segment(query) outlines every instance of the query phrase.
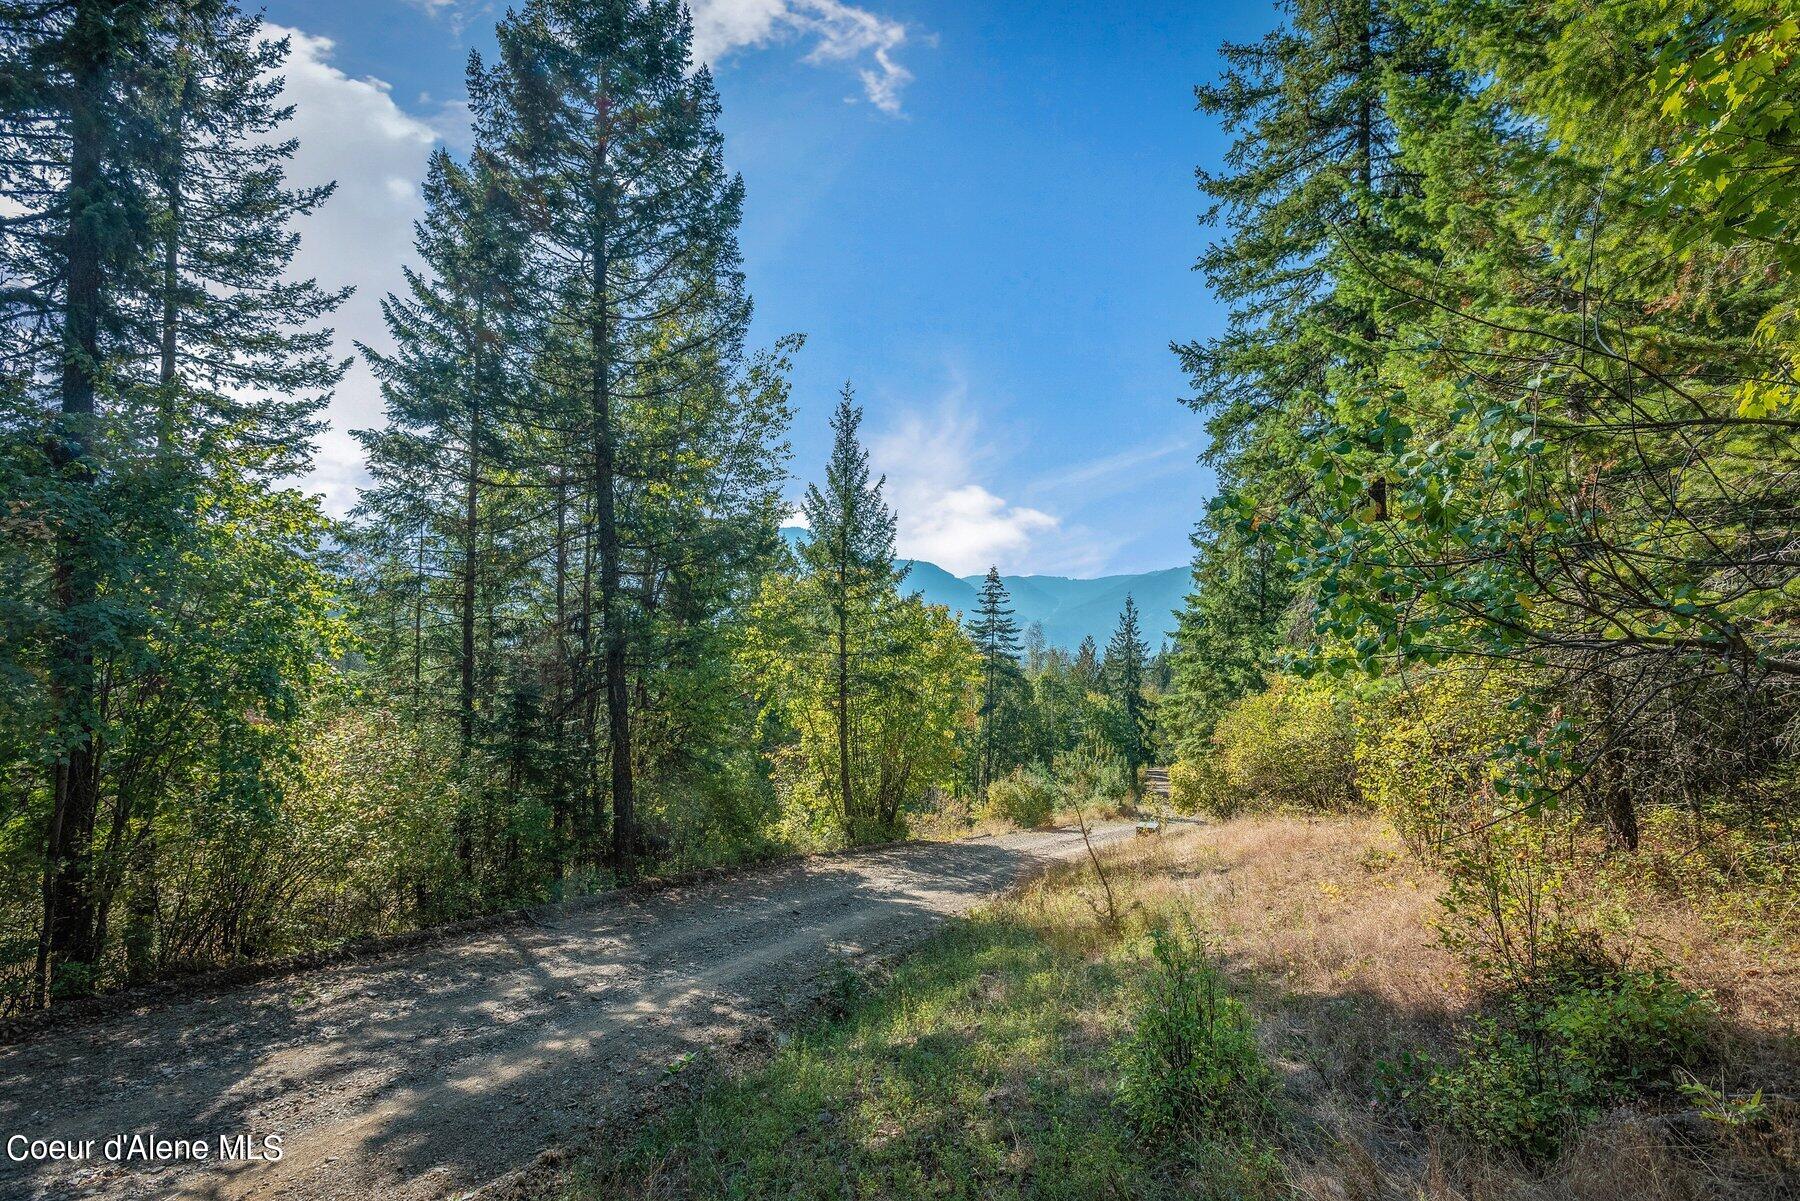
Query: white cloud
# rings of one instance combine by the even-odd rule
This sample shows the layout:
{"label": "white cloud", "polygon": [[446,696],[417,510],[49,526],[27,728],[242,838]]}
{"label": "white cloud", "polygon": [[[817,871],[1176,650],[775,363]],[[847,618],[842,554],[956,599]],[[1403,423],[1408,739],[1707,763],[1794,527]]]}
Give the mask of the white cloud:
{"label": "white cloud", "polygon": [[810,64],[837,63],[856,64],[866,98],[880,110],[894,116],[901,112],[901,92],[914,76],[894,58],[910,34],[904,23],[837,0],[692,0],[695,58],[714,64],[736,49],[760,47],[797,37],[812,44],[804,60]]}
{"label": "white cloud", "polygon": [[1028,563],[1050,570],[1042,561],[1048,553],[1058,568],[1087,557],[1065,544],[1060,519],[1041,510],[1009,503],[973,479],[978,465],[978,420],[965,411],[957,389],[931,413],[908,412],[869,444],[873,468],[887,476],[886,495],[897,516],[897,551],[903,557],[927,560],[960,576],[983,572],[994,563],[1011,572]]}
{"label": "white cloud", "polygon": [[[693,49],[696,61],[716,63],[736,49],[762,47],[794,39],[811,43],[803,61],[816,65],[827,63],[854,64],[866,98],[883,112],[897,116],[901,110],[901,92],[914,75],[895,59],[895,52],[909,41],[909,30],[904,23],[839,0],[689,0],[694,27]],[[495,5],[488,0],[406,0],[414,7],[443,22],[457,35],[479,18],[495,15]]]}
{"label": "white cloud", "polygon": [[[464,97],[439,103],[434,114],[426,118],[426,122],[438,138],[454,151],[465,155],[474,148],[473,112],[470,101]],[[420,107],[432,104],[430,95],[421,95]]]}
{"label": "white cloud", "polygon": [[[336,194],[299,225],[301,244],[292,270],[296,276],[317,278],[326,289],[354,285],[357,291],[332,317],[339,356],[354,356],[354,340],[383,349],[390,344],[380,314],[380,299],[402,286],[401,268],[410,256],[413,222],[424,209],[419,190],[429,153],[439,135],[432,125],[400,109],[383,80],[351,78],[331,64],[333,41],[271,24],[269,37],[289,37],[292,51],[281,72],[286,81],[282,100],[295,106],[293,118],[280,132],[299,139],[288,177],[298,187],[337,181]],[[342,515],[356,500],[356,488],[367,480],[359,447],[347,431],[379,425],[382,411],[379,387],[361,357],[357,355],[329,410],[330,428],[323,434],[308,488],[324,493],[327,511]]]}
{"label": "white cloud", "polygon": [[484,0],[405,0],[408,4],[434,18],[443,19],[454,36],[460,37],[471,21],[481,16],[493,15],[494,5]]}

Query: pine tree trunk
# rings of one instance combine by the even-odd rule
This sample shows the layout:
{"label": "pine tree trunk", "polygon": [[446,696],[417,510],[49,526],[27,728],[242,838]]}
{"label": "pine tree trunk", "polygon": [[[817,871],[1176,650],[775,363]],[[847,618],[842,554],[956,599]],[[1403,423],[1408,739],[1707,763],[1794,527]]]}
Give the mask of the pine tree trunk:
{"label": "pine tree trunk", "polygon": [[[592,346],[592,402],[595,425],[594,455],[597,541],[600,560],[600,609],[605,622],[604,665],[612,810],[613,872],[623,880],[634,873],[636,842],[626,635],[620,602],[621,546],[615,511],[616,451],[611,389],[609,251],[604,204],[599,204],[601,220],[597,221],[590,334]],[[608,97],[602,94],[596,106],[599,146],[596,158],[596,183],[605,169],[609,115]]]}
{"label": "pine tree trunk", "polygon": [[847,833],[853,840],[856,836],[852,790],[848,705],[849,684],[848,679],[848,593],[847,574],[848,546],[841,545],[838,570],[839,580],[836,631],[836,719],[839,760],[838,767],[840,798]]}
{"label": "pine tree trunk", "polygon": [[[479,393],[481,370],[478,332],[471,392],[462,537],[463,551],[459,605],[460,643],[459,649],[458,736],[459,761],[466,766],[472,753],[476,683],[475,643],[478,557],[477,552],[479,489],[479,440],[481,436],[481,417]],[[465,876],[472,874],[474,853],[473,817],[459,807],[456,834],[456,854]]]}
{"label": "pine tree trunk", "polygon": [[[175,447],[178,399],[177,359],[181,309],[179,295],[181,238],[185,216],[182,182],[184,126],[189,82],[184,80],[170,147],[172,156],[164,182],[165,201],[168,207],[168,228],[163,245],[157,458],[165,470]],[[145,806],[143,832],[134,858],[138,864],[138,879],[130,885],[123,938],[129,982],[145,982],[155,974],[158,891],[157,797],[151,793]]]}
{"label": "pine tree trunk", "polygon": [[[52,604],[60,619],[51,665],[51,699],[58,733],[66,746],[51,773],[52,809],[49,825],[37,970],[41,1004],[49,1006],[54,973],[61,964],[91,965],[98,957],[92,942],[91,845],[98,805],[99,749],[95,729],[96,693],[91,611],[98,599],[98,571],[80,518],[63,526],[58,535],[52,581]],[[67,42],[81,49],[71,66],[69,175],[61,411],[48,451],[52,466],[63,486],[83,490],[93,482],[87,447],[93,421],[103,274],[101,230],[95,226],[107,210],[102,164],[106,136],[102,108],[111,46],[111,4],[89,0],[78,5]]]}
{"label": "pine tree trunk", "polygon": [[567,603],[568,557],[567,487],[564,469],[558,466],[556,476],[556,540],[553,554],[555,619],[552,649],[553,680],[551,718],[553,724],[551,741],[552,775],[550,801],[552,828],[552,873],[559,881],[563,874],[563,839],[569,827],[569,795],[566,762],[567,711],[570,701],[568,690]]}
{"label": "pine tree trunk", "polygon": [[463,554],[460,606],[459,701],[459,753],[462,760],[468,760],[473,744],[476,680],[475,641],[478,555],[477,550],[479,491],[479,441],[482,435],[480,398],[479,394],[481,371],[478,332],[469,423],[464,505]]}
{"label": "pine tree trunk", "polygon": [[615,471],[610,414],[610,388],[603,372],[597,386],[597,415],[601,426],[596,458],[597,486],[597,535],[600,564],[600,603],[605,622],[604,668],[611,781],[614,871],[621,879],[632,876],[635,853],[634,807],[625,629],[620,604],[620,541],[617,528],[613,494]]}
{"label": "pine tree trunk", "polygon": [[592,489],[582,500],[581,525],[581,578],[577,611],[581,624],[581,639],[574,673],[579,709],[579,799],[576,813],[583,850],[597,866],[601,859],[598,843],[605,825],[604,795],[599,779],[600,745],[599,722],[602,667],[597,635],[598,621],[594,598],[596,564]]}
{"label": "pine tree trunk", "polygon": [[418,720],[422,701],[423,615],[426,580],[424,564],[426,533],[422,523],[417,530],[412,627],[412,700],[415,724]]}

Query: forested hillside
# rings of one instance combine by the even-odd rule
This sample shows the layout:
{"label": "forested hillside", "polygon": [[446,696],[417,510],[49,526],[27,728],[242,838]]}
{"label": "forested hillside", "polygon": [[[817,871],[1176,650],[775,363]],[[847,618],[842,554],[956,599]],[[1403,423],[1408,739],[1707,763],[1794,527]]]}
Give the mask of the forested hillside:
{"label": "forested hillside", "polygon": [[[1025,641],[1041,637],[1044,647],[1076,651],[1085,638],[1103,642],[1109,637],[1128,596],[1142,614],[1146,640],[1159,647],[1171,642],[1189,584],[1189,571],[1179,567],[1158,571],[1088,578],[1040,575],[1000,575]],[[954,613],[968,615],[977,612],[983,576],[958,577],[934,564],[921,560],[907,560],[907,588],[918,592],[927,603],[942,606]],[[788,525],[779,531],[789,546],[798,549],[806,539],[806,530]]]}

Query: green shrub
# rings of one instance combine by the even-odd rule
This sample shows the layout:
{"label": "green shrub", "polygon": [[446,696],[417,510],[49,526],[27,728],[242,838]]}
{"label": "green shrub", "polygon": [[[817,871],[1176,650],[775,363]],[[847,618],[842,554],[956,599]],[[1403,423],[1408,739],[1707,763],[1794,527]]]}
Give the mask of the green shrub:
{"label": "green shrub", "polygon": [[1615,966],[1583,896],[1578,849],[1581,820],[1569,807],[1532,814],[1521,813],[1476,825],[1434,855],[1445,881],[1438,930],[1443,943],[1463,959],[1480,982],[1502,995],[1547,996],[1575,980],[1596,978]]}
{"label": "green shrub", "polygon": [[1229,817],[1236,811],[1232,804],[1230,791],[1222,787],[1215,762],[1210,757],[1194,761],[1178,760],[1169,767],[1170,803],[1175,810],[1182,813],[1208,812],[1221,817]]}
{"label": "green shrub", "polygon": [[1129,785],[1124,760],[1102,747],[1087,745],[1054,755],[1051,776],[1055,792],[1055,805],[1059,808],[1081,807],[1101,811],[1116,809],[1127,796]]}
{"label": "green shrub", "polygon": [[1121,1044],[1118,1100],[1137,1132],[1151,1138],[1199,1133],[1242,1139],[1264,1124],[1273,1110],[1274,1077],[1257,1044],[1252,1023],[1242,1004],[1225,992],[1220,976],[1192,940],[1160,926],[1151,931],[1153,960],[1131,1032]]}
{"label": "green shrub", "polygon": [[1499,752],[1521,733],[1522,718],[1507,705],[1518,692],[1518,683],[1497,672],[1464,668],[1411,675],[1404,684],[1389,679],[1363,689],[1354,710],[1354,757],[1357,786],[1363,798],[1387,818],[1416,852],[1432,853],[1493,782]]}
{"label": "green shrub", "polygon": [[1044,825],[1050,818],[1055,806],[1057,794],[1056,783],[1040,765],[1019,768],[989,784],[985,810],[987,816],[1003,819],[1024,828],[1033,828]]}
{"label": "green shrub", "polygon": [[1342,811],[1360,804],[1355,775],[1354,740],[1348,699],[1327,682],[1276,675],[1265,692],[1242,698],[1221,717],[1213,733],[1210,764],[1189,777],[1200,793],[1197,805],[1221,816],[1247,809],[1296,809],[1310,811]]}
{"label": "green shrub", "polygon": [[1605,1110],[1661,1083],[1694,1058],[1712,1010],[1708,999],[1658,971],[1618,970],[1537,1000],[1516,996],[1500,1019],[1480,1019],[1460,1038],[1457,1060],[1451,1066],[1424,1066],[1424,1085],[1412,1098],[1424,1116],[1473,1145],[1541,1158],[1553,1154],[1567,1135]]}

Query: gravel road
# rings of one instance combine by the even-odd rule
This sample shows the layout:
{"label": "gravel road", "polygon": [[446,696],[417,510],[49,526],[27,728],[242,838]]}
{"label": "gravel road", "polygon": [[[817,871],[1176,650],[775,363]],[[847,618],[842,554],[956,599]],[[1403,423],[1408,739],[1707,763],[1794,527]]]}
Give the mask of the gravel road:
{"label": "gravel road", "polygon": [[[541,1151],[590,1138],[691,1050],[728,1045],[768,1030],[815,994],[835,961],[893,951],[1044,862],[1083,854],[1079,833],[1057,830],[947,843],[918,843],[789,863],[641,896],[611,897],[554,911],[550,917],[74,1024],[0,1053],[0,1198],[432,1198],[463,1193],[531,1164]],[[108,1138],[137,1135],[199,1141],[210,1157],[106,1162]],[[94,1142],[86,1159],[15,1163],[24,1147],[14,1138]],[[221,1135],[259,1145],[279,1134],[279,1161],[219,1158]],[[1099,837],[1121,838],[1131,826],[1108,826]]]}

